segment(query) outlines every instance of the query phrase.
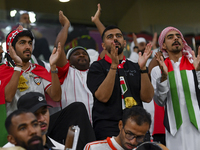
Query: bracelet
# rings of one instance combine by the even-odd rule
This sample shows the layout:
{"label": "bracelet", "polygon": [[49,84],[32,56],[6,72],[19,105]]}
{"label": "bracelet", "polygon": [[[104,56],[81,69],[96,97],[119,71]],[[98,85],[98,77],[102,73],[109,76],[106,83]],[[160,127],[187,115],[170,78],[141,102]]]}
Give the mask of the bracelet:
{"label": "bracelet", "polygon": [[141,75],[143,73],[148,73],[148,68],[144,69],[146,70],[140,70]]}
{"label": "bracelet", "polygon": [[56,70],[52,71],[51,69],[51,73],[58,73],[58,69],[56,67]]}
{"label": "bracelet", "polygon": [[115,70],[117,70],[117,68],[114,68],[110,67],[110,69]]}
{"label": "bracelet", "polygon": [[138,50],[138,46],[134,46],[133,50],[134,49],[137,48]]}
{"label": "bracelet", "polygon": [[14,69],[14,71],[18,71],[21,72],[22,68],[21,68],[17,66],[15,66]]}
{"label": "bracelet", "polygon": [[22,68],[24,66],[16,64],[16,66],[18,66]]}

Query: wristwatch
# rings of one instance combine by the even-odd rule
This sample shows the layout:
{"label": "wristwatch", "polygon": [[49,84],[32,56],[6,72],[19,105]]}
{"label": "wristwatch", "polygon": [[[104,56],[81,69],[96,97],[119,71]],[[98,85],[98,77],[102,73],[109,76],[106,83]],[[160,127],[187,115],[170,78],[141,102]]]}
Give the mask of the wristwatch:
{"label": "wristwatch", "polygon": [[56,67],[56,70],[52,71],[51,69],[51,73],[58,73],[58,69]]}
{"label": "wristwatch", "polygon": [[141,70],[140,68],[140,73],[148,73],[148,69],[147,66],[145,70]]}

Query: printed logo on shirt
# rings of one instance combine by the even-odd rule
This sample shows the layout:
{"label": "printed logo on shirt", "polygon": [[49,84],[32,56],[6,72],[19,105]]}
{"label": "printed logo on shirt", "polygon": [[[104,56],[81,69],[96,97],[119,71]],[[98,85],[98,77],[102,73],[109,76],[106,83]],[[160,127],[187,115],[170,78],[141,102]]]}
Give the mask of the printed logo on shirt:
{"label": "printed logo on shirt", "polygon": [[38,77],[34,77],[34,82],[39,86],[41,83],[41,78],[37,76]]}

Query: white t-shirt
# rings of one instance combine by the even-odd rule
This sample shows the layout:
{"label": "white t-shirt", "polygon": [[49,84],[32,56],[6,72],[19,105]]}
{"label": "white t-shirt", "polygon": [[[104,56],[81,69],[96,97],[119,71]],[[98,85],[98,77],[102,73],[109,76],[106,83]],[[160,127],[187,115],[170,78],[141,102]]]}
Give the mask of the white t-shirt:
{"label": "white t-shirt", "polygon": [[84,71],[81,71],[70,66],[69,69],[67,76],[64,80],[63,84],[61,85],[62,91],[62,98],[61,100],[62,104],[62,108],[64,108],[70,104],[74,102],[81,102],[85,104],[89,117],[89,118],[92,123],[92,114],[93,100],[93,96],[89,89],[88,88],[86,83],[88,70]]}
{"label": "white t-shirt", "polygon": [[22,74],[23,76],[26,80],[24,84],[25,84],[29,87],[26,90],[22,91],[19,90],[21,89],[17,89],[16,93],[11,103],[6,102],[7,111],[7,115],[8,115],[14,111],[15,110],[17,110],[17,102],[19,98],[20,97],[26,93],[29,92],[39,92],[43,94],[45,94],[45,91],[51,86],[51,82],[48,81],[36,75],[31,72],[35,67],[35,65],[34,64],[30,64],[30,66],[25,70],[24,71]]}

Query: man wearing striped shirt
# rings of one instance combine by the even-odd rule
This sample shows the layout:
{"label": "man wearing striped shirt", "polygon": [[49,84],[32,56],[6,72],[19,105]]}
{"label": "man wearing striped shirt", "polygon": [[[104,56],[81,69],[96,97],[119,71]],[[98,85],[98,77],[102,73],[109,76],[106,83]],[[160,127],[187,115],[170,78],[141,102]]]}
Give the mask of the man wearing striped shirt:
{"label": "man wearing striped shirt", "polygon": [[164,123],[166,130],[166,146],[171,150],[185,150],[190,149],[194,150],[199,149],[200,145],[199,138],[200,140],[200,113],[199,109],[200,101],[200,95],[199,87],[200,77],[198,73],[200,69],[200,47],[196,58],[193,50],[189,47],[183,37],[182,33],[177,29],[173,27],[166,27],[161,33],[159,39],[159,44],[165,58],[165,60],[157,54],[155,55],[157,62],[158,60],[159,65],[152,69],[151,76],[152,83],[154,87],[155,92],[154,99],[159,106],[165,106],[165,114]]}
{"label": "man wearing striped shirt", "polygon": [[118,126],[120,131],[117,137],[107,137],[107,139],[93,142],[89,143],[85,146],[84,150],[131,150],[136,148],[138,144],[139,144],[144,141],[145,135],[149,129],[151,124],[151,117],[149,113],[144,109],[140,106],[137,106],[137,105],[130,108],[126,108],[123,112],[122,120],[120,120]]}

